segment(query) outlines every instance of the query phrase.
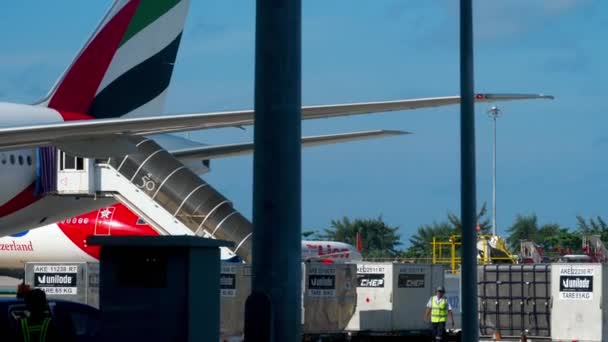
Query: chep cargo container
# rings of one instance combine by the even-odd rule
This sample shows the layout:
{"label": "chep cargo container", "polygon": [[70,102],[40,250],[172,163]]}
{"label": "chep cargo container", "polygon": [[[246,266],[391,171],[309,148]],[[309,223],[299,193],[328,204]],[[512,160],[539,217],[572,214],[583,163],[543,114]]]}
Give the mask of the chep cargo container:
{"label": "chep cargo container", "polygon": [[25,264],[25,282],[33,288],[38,288],[43,290],[46,294],[48,298],[60,299],[82,303],[98,308],[99,306],[99,264],[87,262],[46,263],[40,262],[30,262]]}
{"label": "chep cargo container", "polygon": [[547,338],[550,336],[551,320],[550,296],[551,290],[551,266],[547,264],[524,265],[484,265],[478,267],[478,297],[480,332],[482,336],[492,336],[496,331],[504,337],[510,336],[519,337],[524,333],[528,336],[534,336]]}
{"label": "chep cargo container", "polygon": [[444,266],[440,265],[387,263],[372,263],[364,262],[357,265],[357,307],[355,313],[347,326],[347,330],[354,333],[371,332],[381,332],[395,334],[402,332],[410,332],[414,334],[428,331],[430,327],[424,320],[426,305],[431,296],[435,294],[436,287],[445,285],[444,280]]}
{"label": "chep cargo container", "polygon": [[552,340],[559,341],[608,341],[608,295],[602,292],[607,284],[608,270],[606,264],[586,264],[576,263],[574,264],[553,264],[552,275],[552,303],[551,336]]}

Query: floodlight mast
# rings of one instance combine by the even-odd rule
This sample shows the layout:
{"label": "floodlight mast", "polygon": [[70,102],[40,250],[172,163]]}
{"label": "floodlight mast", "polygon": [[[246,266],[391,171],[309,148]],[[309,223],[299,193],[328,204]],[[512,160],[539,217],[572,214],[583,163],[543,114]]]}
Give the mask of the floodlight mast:
{"label": "floodlight mast", "polygon": [[497,155],[497,118],[501,116],[502,112],[497,106],[493,106],[486,112],[493,121],[493,170],[492,193],[493,206],[492,221],[492,232],[495,237],[497,234],[497,210],[496,191],[497,169],[496,165]]}

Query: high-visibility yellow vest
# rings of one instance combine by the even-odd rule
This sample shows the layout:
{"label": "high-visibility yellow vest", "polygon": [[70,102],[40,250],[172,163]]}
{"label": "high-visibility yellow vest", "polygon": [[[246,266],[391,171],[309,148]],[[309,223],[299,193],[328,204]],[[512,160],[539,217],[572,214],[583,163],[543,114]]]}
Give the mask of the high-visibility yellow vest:
{"label": "high-visibility yellow vest", "polygon": [[431,309],[431,323],[441,323],[447,321],[448,307],[448,303],[445,297],[441,298],[438,303],[435,296],[434,295],[431,299],[432,304]]}
{"label": "high-visibility yellow vest", "polygon": [[45,342],[47,338],[47,334],[49,326],[51,322],[51,318],[45,318],[42,323],[43,324],[37,325],[30,325],[27,318],[25,318],[20,320],[22,336],[23,336],[23,342]]}

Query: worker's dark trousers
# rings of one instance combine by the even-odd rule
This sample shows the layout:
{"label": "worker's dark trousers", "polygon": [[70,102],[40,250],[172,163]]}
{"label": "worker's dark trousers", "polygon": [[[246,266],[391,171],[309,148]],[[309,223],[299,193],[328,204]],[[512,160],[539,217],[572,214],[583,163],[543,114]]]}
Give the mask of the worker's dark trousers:
{"label": "worker's dark trousers", "polygon": [[433,341],[446,341],[444,340],[445,330],[445,322],[442,322],[438,323],[432,323],[432,333]]}

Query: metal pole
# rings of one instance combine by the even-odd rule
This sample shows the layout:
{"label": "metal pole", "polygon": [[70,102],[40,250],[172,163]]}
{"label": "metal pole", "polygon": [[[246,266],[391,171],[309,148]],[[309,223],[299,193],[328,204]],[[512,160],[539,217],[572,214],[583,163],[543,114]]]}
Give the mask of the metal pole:
{"label": "metal pole", "polygon": [[[301,341],[301,252],[301,37],[301,0],[257,0],[256,13],[255,84],[254,107],[255,113],[254,142],[253,209],[252,263],[252,300],[247,303],[246,312],[246,340],[253,341],[268,332],[269,339],[264,341]],[[247,327],[253,330],[263,330],[263,334],[247,336]],[[265,302],[271,308],[263,308]]]}
{"label": "metal pole", "polygon": [[462,319],[463,341],[478,342],[479,331],[477,299],[476,231],[476,190],[474,104],[473,38],[472,15],[472,0],[460,0],[460,38],[461,112],[461,205],[462,235],[462,273],[461,277],[462,285]]}
{"label": "metal pole", "polygon": [[496,125],[497,121],[495,116],[493,119],[493,220],[492,218],[493,224],[493,234],[495,237],[497,233],[496,218],[496,157],[497,159],[496,152]]}
{"label": "metal pole", "polygon": [[493,186],[492,190],[493,204],[493,208],[492,227],[493,235],[497,235],[497,225],[496,221],[497,213],[496,194],[497,166],[496,168],[497,152],[497,118],[500,116],[501,112],[496,106],[492,106],[488,111],[488,115],[493,119]]}

